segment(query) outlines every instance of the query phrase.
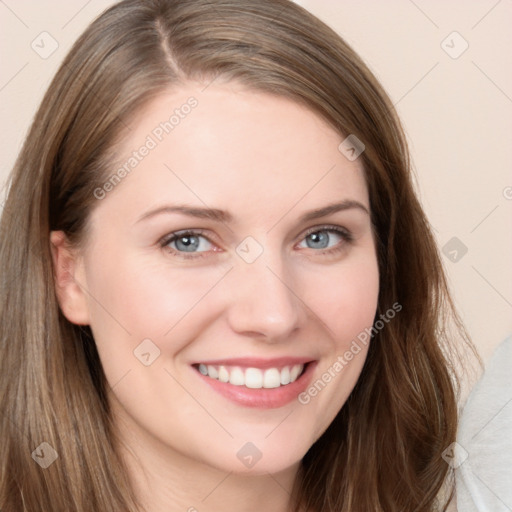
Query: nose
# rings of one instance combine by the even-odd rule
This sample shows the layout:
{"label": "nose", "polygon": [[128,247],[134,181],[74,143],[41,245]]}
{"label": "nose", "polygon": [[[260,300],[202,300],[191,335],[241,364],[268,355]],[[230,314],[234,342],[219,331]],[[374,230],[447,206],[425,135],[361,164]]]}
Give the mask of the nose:
{"label": "nose", "polygon": [[228,312],[228,321],[232,329],[239,334],[262,339],[269,343],[276,343],[287,339],[302,323],[304,319],[304,305],[297,294],[293,281],[282,263],[270,262],[262,257],[255,262],[248,264],[242,262],[236,265],[229,277],[230,306]]}

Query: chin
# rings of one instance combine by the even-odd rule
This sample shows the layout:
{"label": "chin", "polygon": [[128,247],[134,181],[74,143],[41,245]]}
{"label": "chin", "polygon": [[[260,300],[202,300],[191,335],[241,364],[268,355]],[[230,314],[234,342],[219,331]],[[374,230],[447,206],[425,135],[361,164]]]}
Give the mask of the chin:
{"label": "chin", "polygon": [[310,446],[309,444],[302,446],[297,445],[293,446],[286,446],[280,440],[276,443],[267,441],[261,442],[242,441],[236,440],[223,452],[223,456],[215,460],[208,460],[206,463],[223,471],[241,475],[247,475],[258,476],[270,474],[275,474],[289,470],[296,470],[305,454],[308,450]]}

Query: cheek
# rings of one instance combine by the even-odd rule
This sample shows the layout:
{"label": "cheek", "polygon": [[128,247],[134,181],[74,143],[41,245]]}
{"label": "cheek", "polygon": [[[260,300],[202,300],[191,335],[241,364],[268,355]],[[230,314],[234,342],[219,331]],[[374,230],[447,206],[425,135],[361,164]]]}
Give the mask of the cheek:
{"label": "cheek", "polygon": [[311,442],[316,441],[329,425],[345,403],[358,380],[367,355],[370,337],[367,333],[373,324],[377,307],[379,288],[379,277],[377,260],[369,253],[359,258],[354,258],[340,265],[331,267],[328,272],[324,268],[318,275],[310,277],[305,285],[309,291],[307,295],[307,303],[328,330],[328,347],[324,345],[326,357],[322,360],[310,385],[299,397],[299,403],[307,409],[310,415],[317,418]]}
{"label": "cheek", "polygon": [[376,313],[379,290],[379,277],[377,259],[370,253],[360,258],[355,257],[338,265],[334,265],[328,269],[323,268],[318,273],[310,274],[303,284],[305,292],[306,302],[329,330],[330,334],[336,345],[336,349],[340,350],[363,330],[372,325]]}
{"label": "cheek", "polygon": [[[193,314],[194,310],[225,274],[225,269],[172,267],[164,257],[155,264],[155,258],[135,257],[131,258],[116,254],[112,251],[104,251],[110,257],[96,260],[102,264],[88,266],[87,282],[89,297],[89,307],[91,314],[91,326],[104,366],[124,366],[133,363],[133,350],[145,339],[153,340],[159,348],[171,353],[179,351],[186,342],[186,338],[180,343],[181,338],[174,335],[183,325],[187,324],[190,316],[194,317],[197,328],[208,323],[215,311],[211,310],[211,315],[204,311],[200,318]],[[171,338],[173,346],[168,346]]]}

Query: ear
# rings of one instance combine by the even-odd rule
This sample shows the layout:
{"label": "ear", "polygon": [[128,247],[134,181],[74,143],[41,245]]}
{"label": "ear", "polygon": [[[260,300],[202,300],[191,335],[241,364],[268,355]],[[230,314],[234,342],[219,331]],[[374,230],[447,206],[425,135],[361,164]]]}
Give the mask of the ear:
{"label": "ear", "polygon": [[54,281],[56,293],[60,307],[65,317],[74,324],[85,325],[89,325],[89,312],[86,293],[82,287],[86,285],[83,264],[83,260],[79,255],[77,250],[72,247],[63,231],[51,231],[50,236],[51,249],[54,271]]}

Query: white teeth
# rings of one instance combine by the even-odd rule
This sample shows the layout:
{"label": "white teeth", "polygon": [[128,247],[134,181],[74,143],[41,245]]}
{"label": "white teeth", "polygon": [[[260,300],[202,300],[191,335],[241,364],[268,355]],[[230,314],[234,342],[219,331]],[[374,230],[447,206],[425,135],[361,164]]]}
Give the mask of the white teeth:
{"label": "white teeth", "polygon": [[218,374],[218,380],[222,382],[228,382],[229,380],[229,373],[225,367],[224,366],[220,366]]}
{"label": "white teeth", "polygon": [[219,373],[215,367],[210,365],[208,365],[207,370],[207,374],[211,377],[217,379],[219,378]]}
{"label": "white teeth", "polygon": [[233,368],[230,373],[229,382],[233,385],[240,386],[244,385],[244,375],[243,371],[239,368]]}
{"label": "white teeth", "polygon": [[249,388],[258,389],[263,387],[263,374],[261,370],[256,368],[247,368],[245,372],[245,386]]}
{"label": "white teeth", "polygon": [[301,365],[294,365],[291,370],[290,373],[290,381],[293,382],[297,379],[302,369]]}
{"label": "white teeth", "polygon": [[289,367],[286,367],[282,369],[280,375],[280,383],[281,385],[285,385],[290,383],[290,371]]}
{"label": "white teeth", "polygon": [[295,382],[304,369],[304,364],[299,364],[291,366],[286,366],[282,368],[270,368],[263,370],[256,368],[248,368],[244,369],[240,367],[231,367],[221,366],[217,367],[212,365],[199,364],[198,369],[201,374],[220,381],[226,383],[237,386],[244,386],[248,388],[255,389],[267,388],[265,389],[277,388]]}
{"label": "white teeth", "polygon": [[264,373],[263,378],[263,388],[276,388],[281,386],[280,377],[280,371],[276,368],[267,369]]}

